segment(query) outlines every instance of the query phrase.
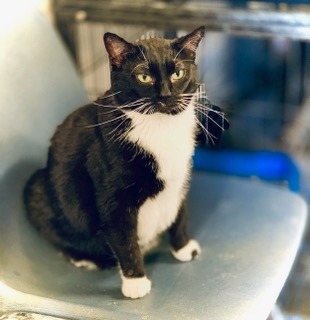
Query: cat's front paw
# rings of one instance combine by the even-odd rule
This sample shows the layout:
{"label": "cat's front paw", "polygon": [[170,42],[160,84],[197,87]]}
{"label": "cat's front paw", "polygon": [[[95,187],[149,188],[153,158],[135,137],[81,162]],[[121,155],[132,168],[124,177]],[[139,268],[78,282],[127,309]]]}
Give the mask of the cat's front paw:
{"label": "cat's front paw", "polygon": [[201,252],[201,248],[198,242],[194,240],[190,240],[186,245],[177,251],[172,250],[172,253],[174,257],[178,260],[183,262],[187,262],[192,260],[199,256]]}
{"label": "cat's front paw", "polygon": [[135,299],[143,297],[151,291],[151,281],[145,276],[141,278],[128,278],[123,276],[122,279],[122,291],[123,295],[129,298]]}

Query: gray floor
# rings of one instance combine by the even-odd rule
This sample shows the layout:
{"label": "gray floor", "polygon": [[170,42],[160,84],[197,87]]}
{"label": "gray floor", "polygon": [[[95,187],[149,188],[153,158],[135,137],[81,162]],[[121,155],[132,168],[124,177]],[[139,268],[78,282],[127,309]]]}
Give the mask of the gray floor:
{"label": "gray floor", "polygon": [[[310,318],[310,226],[308,226],[303,244],[293,269],[279,300],[279,304],[285,312],[294,315],[301,315]],[[302,172],[302,188],[301,192],[310,205],[310,153],[307,153],[297,159]],[[288,319],[292,320],[302,320],[306,318],[299,318],[296,316],[296,318],[292,317]]]}

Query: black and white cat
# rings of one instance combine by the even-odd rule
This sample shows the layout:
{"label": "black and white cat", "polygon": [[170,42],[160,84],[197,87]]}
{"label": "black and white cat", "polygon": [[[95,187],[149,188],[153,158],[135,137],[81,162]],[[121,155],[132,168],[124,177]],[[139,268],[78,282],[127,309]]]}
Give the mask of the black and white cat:
{"label": "black and white cat", "polygon": [[172,253],[179,261],[190,261],[201,253],[201,249],[197,241],[190,238],[187,232],[186,209],[186,198],[191,172],[191,159],[194,151],[196,130],[195,99],[197,88],[197,69],[195,61],[197,47],[205,32],[204,26],[176,40],[152,38],[130,43],[114,34],[108,33],[104,34],[104,42],[110,59],[111,69],[111,89],[95,102],[80,108],[68,116],[57,129],[51,141],[46,167],[36,172],[26,185],[24,197],[29,219],[47,239],[75,260],[89,260],[101,267],[119,265],[121,272],[123,294],[127,297],[134,298],[142,297],[151,291],[151,281],[147,278],[144,268],[143,255],[153,246],[161,233],[168,230],[170,234]]}

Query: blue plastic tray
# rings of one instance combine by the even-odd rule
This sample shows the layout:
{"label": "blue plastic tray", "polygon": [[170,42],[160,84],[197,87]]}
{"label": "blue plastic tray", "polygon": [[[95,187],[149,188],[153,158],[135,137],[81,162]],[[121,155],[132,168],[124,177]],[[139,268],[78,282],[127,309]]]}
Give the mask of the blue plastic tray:
{"label": "blue plastic tray", "polygon": [[197,148],[194,157],[194,168],[200,170],[244,177],[257,177],[265,181],[278,182],[287,182],[288,186],[291,191],[298,192],[300,191],[300,173],[298,167],[290,156],[283,152],[265,151],[253,151],[253,152],[229,150],[221,151],[215,151],[199,148]]}

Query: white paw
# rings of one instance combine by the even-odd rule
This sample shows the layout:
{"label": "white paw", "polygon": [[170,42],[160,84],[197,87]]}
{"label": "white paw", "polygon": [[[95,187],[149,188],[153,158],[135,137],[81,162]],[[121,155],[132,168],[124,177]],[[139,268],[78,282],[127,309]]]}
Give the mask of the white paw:
{"label": "white paw", "polygon": [[122,277],[122,291],[123,295],[129,298],[135,299],[143,297],[151,291],[151,281],[144,276],[145,277],[139,278],[127,278],[123,276]]}
{"label": "white paw", "polygon": [[97,270],[99,269],[97,265],[94,263],[90,261],[86,260],[76,260],[72,258],[70,259],[70,263],[74,265],[75,267],[79,268],[83,268],[90,271]]}
{"label": "white paw", "polygon": [[183,262],[187,262],[192,260],[196,258],[201,252],[201,248],[198,242],[194,240],[190,240],[185,246],[177,251],[172,250],[172,253],[174,257],[178,260]]}

